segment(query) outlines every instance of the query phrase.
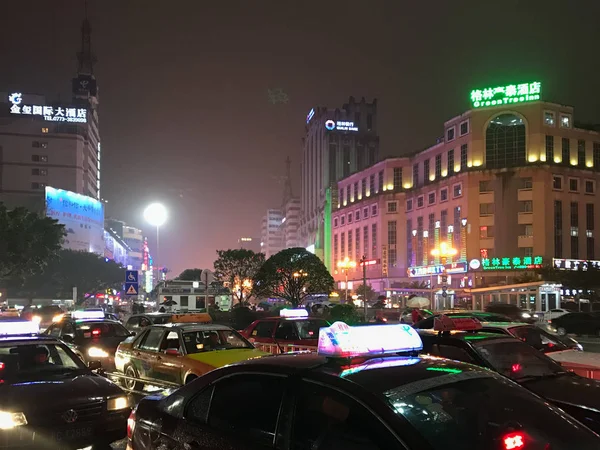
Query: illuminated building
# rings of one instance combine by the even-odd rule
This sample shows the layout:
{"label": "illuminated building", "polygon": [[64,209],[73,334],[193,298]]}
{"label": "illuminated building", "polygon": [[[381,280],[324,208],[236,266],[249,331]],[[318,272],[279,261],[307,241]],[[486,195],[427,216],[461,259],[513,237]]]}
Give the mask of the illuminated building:
{"label": "illuminated building", "polygon": [[260,238],[250,237],[245,236],[238,239],[238,247],[241,249],[245,249],[253,251],[260,254],[261,250],[260,242],[261,242]]}
{"label": "illuminated building", "polygon": [[104,233],[104,254],[105,258],[112,260],[126,268],[128,264],[128,253],[130,252],[130,248],[114,230],[105,228]]}
{"label": "illuminated building", "polygon": [[3,169],[0,178],[0,200],[10,207],[23,206],[36,211],[42,211],[45,187],[49,186],[100,199],[100,171],[101,147],[98,126],[98,100],[96,80],[93,71],[94,56],[91,51],[89,23],[86,18],[82,26],[82,48],[77,54],[78,62],[77,76],[72,80],[72,99],[68,101],[48,102],[44,96],[28,94],[22,91],[0,92],[0,149],[0,165]]}
{"label": "illuminated building", "polygon": [[379,139],[377,131],[377,101],[368,104],[363,97],[359,103],[351,96],[349,102],[340,108],[334,109],[318,107],[312,109],[306,119],[306,134],[303,140],[302,181],[301,191],[300,246],[315,248],[315,254],[323,259],[328,251],[325,247],[329,244],[325,239],[324,219],[326,214],[327,202],[327,191],[338,181],[375,163],[379,158]]}
{"label": "illuminated building", "polygon": [[261,227],[261,252],[265,254],[265,259],[277,253],[283,249],[283,236],[281,227],[282,221],[284,217],[281,210],[277,209],[269,209],[264,217],[263,216]]}
{"label": "illuminated building", "polygon": [[[548,310],[559,305],[558,293],[538,289],[533,296],[498,292],[475,296],[475,288],[503,283],[510,284],[515,277],[556,260],[595,260],[600,253],[596,230],[600,217],[596,191],[600,180],[600,133],[575,125],[573,107],[543,101],[541,83],[531,82],[472,90],[471,109],[444,123],[444,136],[433,146],[405,157],[387,159],[339,181],[337,185],[337,200],[332,213],[332,262],[347,257],[356,260],[363,254],[377,262],[367,267],[367,276],[374,289],[381,292],[403,282],[421,281],[435,285],[435,307],[471,306],[480,309],[492,300],[515,303],[528,309]],[[444,261],[430,252],[443,244],[458,251]],[[358,267],[350,277],[358,281],[362,275],[362,268]],[[437,289],[443,284],[449,288],[445,298]],[[335,274],[336,280],[341,281],[342,274]]]}

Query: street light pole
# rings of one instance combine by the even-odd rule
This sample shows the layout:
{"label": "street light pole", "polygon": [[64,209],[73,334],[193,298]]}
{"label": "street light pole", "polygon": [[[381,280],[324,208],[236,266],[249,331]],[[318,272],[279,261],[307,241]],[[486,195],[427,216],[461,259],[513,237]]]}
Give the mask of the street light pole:
{"label": "street light pole", "polygon": [[368,307],[367,302],[366,276],[366,255],[363,255],[361,261],[360,261],[362,265],[363,271],[363,302],[364,312],[365,322],[367,322]]}
{"label": "street light pole", "polygon": [[337,262],[337,267],[344,271],[345,275],[345,303],[347,303],[348,299],[348,269],[352,267],[352,268],[356,267],[356,262],[349,259],[349,257],[347,257],[342,261]]}
{"label": "street light pole", "polygon": [[157,278],[156,283],[158,284],[160,281],[160,270],[158,262],[159,258],[159,228],[166,222],[167,218],[167,210],[162,204],[158,203],[152,203],[145,208],[144,213],[144,217],[147,222],[151,225],[156,227],[156,251],[155,255],[154,262],[157,268]]}

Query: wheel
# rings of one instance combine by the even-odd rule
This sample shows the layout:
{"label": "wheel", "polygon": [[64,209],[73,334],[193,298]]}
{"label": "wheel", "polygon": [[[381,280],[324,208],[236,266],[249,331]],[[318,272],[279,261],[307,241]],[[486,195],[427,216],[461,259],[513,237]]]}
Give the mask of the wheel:
{"label": "wheel", "polygon": [[566,335],[566,331],[565,328],[561,327],[558,327],[557,330],[557,334],[560,336],[564,336]]}
{"label": "wheel", "polygon": [[185,384],[188,384],[195,380],[198,377],[194,375],[188,375],[185,380]]}
{"label": "wheel", "polygon": [[[139,381],[128,379],[123,379],[123,384],[125,388],[129,390],[142,391],[144,386],[144,384]],[[128,365],[125,369],[124,373],[126,377],[136,378],[140,377],[135,369],[132,365]]]}

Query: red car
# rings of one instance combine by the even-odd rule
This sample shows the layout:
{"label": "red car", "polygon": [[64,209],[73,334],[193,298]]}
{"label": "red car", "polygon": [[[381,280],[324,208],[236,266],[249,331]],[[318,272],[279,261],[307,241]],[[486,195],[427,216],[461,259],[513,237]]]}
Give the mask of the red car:
{"label": "red car", "polygon": [[256,320],[240,333],[254,344],[269,344],[278,346],[271,351],[281,353],[289,351],[289,346],[296,347],[317,347],[318,341],[319,329],[330,325],[325,319],[309,317],[307,311],[303,309],[296,309],[292,310],[282,310],[279,317],[272,317]]}

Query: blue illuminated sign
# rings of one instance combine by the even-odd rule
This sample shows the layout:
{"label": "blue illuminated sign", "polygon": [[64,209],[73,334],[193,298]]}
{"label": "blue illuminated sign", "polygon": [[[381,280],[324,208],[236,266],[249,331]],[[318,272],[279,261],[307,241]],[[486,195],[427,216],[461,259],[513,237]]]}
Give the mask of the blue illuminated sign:
{"label": "blue illuminated sign", "polygon": [[308,124],[314,115],[315,113],[314,109],[311,109],[308,115],[307,114],[306,123]]}
{"label": "blue illuminated sign", "polygon": [[354,131],[354,132],[358,131],[358,127],[356,126],[354,122],[348,121],[335,121],[330,119],[325,122],[325,126],[327,130],[332,131],[334,130],[339,131]]}

